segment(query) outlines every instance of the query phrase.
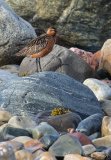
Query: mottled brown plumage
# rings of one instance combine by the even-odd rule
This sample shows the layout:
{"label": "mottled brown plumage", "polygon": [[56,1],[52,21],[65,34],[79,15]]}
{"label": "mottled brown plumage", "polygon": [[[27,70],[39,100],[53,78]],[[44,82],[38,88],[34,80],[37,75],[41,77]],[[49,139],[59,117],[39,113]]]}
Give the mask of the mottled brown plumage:
{"label": "mottled brown plumage", "polygon": [[42,35],[34,39],[27,44],[26,47],[25,47],[17,53],[16,52],[16,56],[31,56],[33,58],[40,58],[45,56],[50,53],[53,48],[54,45],[56,41],[56,29],[51,27],[47,30],[46,34],[42,34]]}

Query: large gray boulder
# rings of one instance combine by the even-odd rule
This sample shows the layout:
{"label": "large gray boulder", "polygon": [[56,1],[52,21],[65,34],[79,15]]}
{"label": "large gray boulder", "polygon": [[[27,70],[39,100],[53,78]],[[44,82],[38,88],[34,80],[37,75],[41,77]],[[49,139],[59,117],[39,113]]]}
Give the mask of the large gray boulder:
{"label": "large gray boulder", "polygon": [[36,36],[35,32],[32,26],[27,22],[18,16],[16,14],[3,0],[0,0],[0,66],[11,63],[15,63],[19,60],[18,59],[14,57],[14,53],[15,53],[19,50],[24,47],[25,44]]}
{"label": "large gray boulder", "polygon": [[[47,111],[52,109],[58,106],[63,106],[68,108],[76,112],[80,115],[84,117],[97,113],[102,113],[100,106],[98,101],[91,90],[87,87],[81,83],[73,79],[66,75],[60,73],[52,72],[43,72],[37,73],[31,76],[22,78],[15,75],[9,74],[8,73],[8,72],[0,70],[0,106],[4,108],[14,114],[28,115],[32,116],[40,111]],[[11,78],[7,78],[7,75],[8,74],[8,75]]]}
{"label": "large gray boulder", "polygon": [[[63,73],[68,75],[72,77],[77,80],[81,81],[82,83],[86,78],[90,77],[93,77],[93,71],[91,67],[82,59],[77,55],[73,53],[73,52],[66,48],[58,45],[55,45],[52,51],[46,56],[40,59],[40,60],[42,71],[54,71]],[[34,58],[35,59],[27,57],[25,58],[24,58],[20,66],[19,75],[20,76],[26,76],[34,73],[38,71],[40,71],[39,65],[36,64],[36,59]]]}
{"label": "large gray boulder", "polygon": [[[98,1],[92,0],[93,1],[87,0],[54,0],[32,0],[30,5],[30,0],[27,0],[26,4],[26,0],[15,0],[7,0],[8,3],[14,8],[17,13],[24,16],[23,13],[25,9],[27,12],[27,17],[30,17],[31,14],[31,18],[34,25],[41,28],[41,29],[45,29],[47,26],[54,25],[57,27],[61,37],[62,38],[66,41],[80,47],[80,46],[91,50],[99,50],[106,39],[110,38],[111,32],[110,25],[111,27],[111,9],[110,11],[111,5],[111,1],[109,0],[96,0]],[[30,7],[31,4],[35,6],[30,8],[33,10],[31,11],[27,11],[27,5]],[[21,8],[21,4],[22,2],[23,6]],[[33,11],[34,11],[33,15],[32,12]],[[19,9],[16,8],[18,7]]]}

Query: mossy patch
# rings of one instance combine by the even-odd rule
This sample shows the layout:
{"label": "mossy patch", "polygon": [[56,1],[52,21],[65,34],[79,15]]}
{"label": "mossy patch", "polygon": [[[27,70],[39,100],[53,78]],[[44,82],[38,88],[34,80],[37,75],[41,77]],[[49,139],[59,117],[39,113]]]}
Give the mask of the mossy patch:
{"label": "mossy patch", "polygon": [[55,116],[65,114],[69,112],[70,112],[70,110],[63,107],[58,107],[54,108],[51,112],[51,116]]}

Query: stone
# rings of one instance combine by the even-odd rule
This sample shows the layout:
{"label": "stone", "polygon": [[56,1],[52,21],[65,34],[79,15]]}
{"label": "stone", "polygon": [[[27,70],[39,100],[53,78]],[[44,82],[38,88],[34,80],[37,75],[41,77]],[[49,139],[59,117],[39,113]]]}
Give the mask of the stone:
{"label": "stone", "polygon": [[[40,0],[42,1],[36,1],[36,16],[33,17],[33,19],[32,23],[36,26],[42,28],[46,28],[47,26],[54,25],[58,29],[61,39],[62,39],[72,46],[79,46],[80,48],[84,48],[88,50],[97,51],[101,46],[105,40],[105,39],[110,38],[111,31],[110,30],[110,17],[111,19],[110,13],[111,13],[109,8],[111,7],[111,3],[108,1],[101,0],[97,1],[92,1],[90,4],[88,0],[85,0],[87,1],[82,0],[78,2],[77,0],[72,0],[69,2],[68,0],[64,0],[64,2],[61,0],[57,2],[55,0],[52,4],[52,0],[46,0],[44,3],[44,0]],[[106,20],[106,16],[107,14],[107,18]],[[101,12],[100,10],[101,7]]]}
{"label": "stone", "polygon": [[103,110],[107,116],[111,116],[111,100],[104,100],[100,101],[100,102]]}
{"label": "stone", "polygon": [[78,138],[79,142],[80,140],[81,145],[85,145],[92,144],[92,141],[88,138],[89,137],[84,134],[80,132],[75,132],[73,133],[68,134],[74,136],[77,138]]}
{"label": "stone", "polygon": [[[23,116],[14,116],[8,121],[8,125],[9,124],[16,128],[21,128],[25,129],[32,128],[36,127],[36,123],[31,119],[29,117]],[[29,122],[30,122],[30,123],[29,124]]]}
{"label": "stone", "polygon": [[82,155],[76,154],[67,154],[66,156],[65,154],[64,160],[92,160],[90,158],[81,156]]}
{"label": "stone", "polygon": [[92,134],[89,136],[88,136],[91,141],[94,139],[100,138],[101,136],[101,132],[100,134],[101,130],[100,132],[96,132]]}
{"label": "stone", "polygon": [[29,0],[16,0],[18,1],[10,0],[5,0],[14,10],[16,13],[24,18],[29,20],[29,19],[33,18],[33,17],[36,13],[36,0],[31,1]]}
{"label": "stone", "polygon": [[16,160],[26,160],[24,159],[29,160],[33,160],[33,156],[32,153],[29,152],[25,150],[20,150],[16,152],[15,153]]}
{"label": "stone", "polygon": [[93,92],[99,101],[100,100],[111,99],[111,89],[108,85],[101,81],[96,79],[90,78],[88,79],[87,79],[82,83],[85,85],[89,87]]}
{"label": "stone", "polygon": [[4,110],[0,110],[0,125],[2,125],[8,122],[9,120],[12,116],[10,113]]}
{"label": "stone", "polygon": [[81,132],[87,135],[88,136],[92,134],[101,130],[101,126],[103,117],[103,114],[97,114],[99,113],[92,115],[81,121],[76,129],[76,131]]}
{"label": "stone", "polygon": [[15,64],[20,62],[21,60],[21,58],[19,59],[14,55],[17,51],[24,47],[24,45],[37,36],[32,26],[27,22],[17,15],[16,14],[5,2],[6,1],[1,0],[0,3],[0,25],[1,23],[0,32],[0,66],[2,66],[8,64]]}
{"label": "stone", "polygon": [[107,147],[111,147],[111,135],[109,135],[107,136],[95,139],[92,141],[95,146],[98,147],[102,146]]}
{"label": "stone", "polygon": [[101,50],[98,51],[93,54],[92,60],[92,64],[95,64],[95,70],[97,70],[99,66],[99,64],[101,57]]}
{"label": "stone", "polygon": [[63,106],[68,109],[71,110],[80,115],[81,118],[85,118],[89,116],[90,115],[97,113],[103,113],[100,104],[90,89],[84,85],[66,75],[60,73],[54,72],[43,72],[37,73],[28,77],[24,77],[22,78],[10,73],[6,71],[0,70],[0,100],[0,104],[1,108],[5,108],[8,111],[13,114],[28,116],[34,119],[35,115],[39,112],[44,110],[45,111],[51,110],[58,106]]}
{"label": "stone", "polygon": [[39,113],[36,117],[36,122],[39,123],[45,121],[43,122],[48,122],[48,124],[49,124],[55,128],[58,132],[66,132],[68,128],[75,128],[75,130],[77,126],[81,120],[81,117],[77,114],[73,112],[70,112],[65,114],[53,116],[51,116],[51,111],[47,112],[39,112]]}
{"label": "stone", "polygon": [[46,149],[47,149],[56,141],[58,137],[53,135],[44,135],[40,140],[40,142],[44,144]]}
{"label": "stone", "polygon": [[[82,59],[78,56],[68,49],[64,47],[57,45],[56,44],[53,48],[53,49],[48,55],[41,58],[40,60],[42,71],[54,71],[58,72],[63,73],[70,76],[79,81],[83,82],[86,78],[93,77],[93,73],[94,73],[93,69]],[[29,57],[25,57],[20,65],[19,76],[27,76],[36,72],[37,72],[37,68],[36,59],[33,59]],[[81,66],[83,67],[80,67]]]}
{"label": "stone", "polygon": [[15,152],[24,148],[24,147],[23,143],[15,141],[7,141],[3,142],[0,142],[0,147],[2,144],[11,146],[12,147],[14,152]]}
{"label": "stone", "polygon": [[96,151],[96,149],[94,145],[93,144],[90,144],[82,146],[83,150],[85,156],[87,156]]}
{"label": "stone", "polygon": [[19,128],[15,128],[12,126],[8,124],[5,124],[1,126],[0,129],[0,141],[6,140],[10,140],[14,138],[14,137],[21,136],[27,136],[32,137],[32,134],[28,131],[24,129]]}
{"label": "stone", "polygon": [[[93,56],[93,53],[89,52],[86,51],[78,48],[71,47],[70,50],[72,51],[80,57],[85,61],[87,61],[85,62],[89,64],[91,68],[95,70],[97,67],[98,63],[96,63],[96,59],[94,62]],[[93,62],[92,60],[93,59]]]}
{"label": "stone", "polygon": [[110,160],[111,158],[111,147],[106,148],[103,152],[106,156],[107,158],[105,159]]}
{"label": "stone", "polygon": [[0,160],[16,160],[13,149],[14,148],[10,145],[5,143],[1,143],[3,144],[0,144]]}
{"label": "stone", "polygon": [[[108,149],[107,148],[107,147],[103,146],[98,146],[100,147],[96,147],[96,152],[103,152]],[[108,147],[108,148],[109,148],[110,147]]]}
{"label": "stone", "polygon": [[19,65],[9,64],[10,65],[5,65],[0,67],[0,69],[7,71],[11,73],[17,74],[18,76],[19,70]]}
{"label": "stone", "polygon": [[111,76],[111,69],[110,71],[111,65],[111,48],[110,50],[111,44],[111,39],[107,39],[103,45],[101,49],[101,59],[99,65],[99,69],[103,69],[106,70]]}
{"label": "stone", "polygon": [[48,152],[43,152],[40,156],[35,159],[36,160],[57,160],[55,157],[55,156]]}
{"label": "stone", "polygon": [[34,160],[39,160],[42,153],[43,155],[44,151],[45,153],[46,151],[42,149],[39,149],[33,153]]}
{"label": "stone", "polygon": [[38,150],[41,149],[45,148],[45,145],[40,142],[40,141],[36,139],[32,139],[34,140],[31,140],[25,143],[24,146],[26,150],[31,152],[32,153],[33,153]]}
{"label": "stone", "polygon": [[30,138],[32,137],[24,136],[19,136],[15,138],[10,141],[16,141],[21,143],[24,144],[29,141],[34,139]]}
{"label": "stone", "polygon": [[110,85],[111,81],[110,83],[111,76],[110,75],[106,70],[103,69],[99,69],[95,72],[94,76],[95,78],[101,80],[101,81],[106,83],[106,84],[110,86],[111,84]]}
{"label": "stone", "polygon": [[106,155],[102,152],[95,152],[91,154],[91,157],[95,159],[96,160],[106,160]]}
{"label": "stone", "polygon": [[29,130],[32,132],[32,135],[34,139],[38,139],[45,135],[52,135],[58,137],[59,137],[59,133],[50,125],[46,122],[42,122],[36,127]]}
{"label": "stone", "polygon": [[[47,28],[49,26],[54,26],[58,29],[60,39],[62,39],[62,44],[66,43],[66,45],[71,46],[75,46],[86,49],[92,51],[96,51],[101,48],[102,45],[107,38],[110,38],[111,31],[110,30],[110,23],[111,13],[110,9],[111,5],[110,1],[98,0],[100,1],[92,1],[90,4],[88,0],[85,0],[87,1],[82,0],[78,2],[77,0],[70,0],[72,1],[64,0],[64,2],[60,0],[56,2],[56,1],[48,0],[43,0],[39,1],[33,0],[31,3],[30,0],[16,0],[18,1],[10,0],[6,0],[6,2],[10,4],[13,9],[21,16],[22,16],[31,22],[35,26],[40,28],[43,29]],[[106,17],[107,14],[107,19]]]}
{"label": "stone", "polygon": [[57,157],[62,157],[66,155],[67,154],[73,153],[74,154],[80,154],[80,156],[83,152],[82,147],[79,141],[76,137],[72,136],[65,134],[67,135],[63,135],[58,138],[56,142],[55,140],[55,143],[49,148],[49,152],[53,154]]}
{"label": "stone", "polygon": [[105,116],[104,115],[102,122],[101,132],[102,136],[104,136],[111,135],[111,117]]}

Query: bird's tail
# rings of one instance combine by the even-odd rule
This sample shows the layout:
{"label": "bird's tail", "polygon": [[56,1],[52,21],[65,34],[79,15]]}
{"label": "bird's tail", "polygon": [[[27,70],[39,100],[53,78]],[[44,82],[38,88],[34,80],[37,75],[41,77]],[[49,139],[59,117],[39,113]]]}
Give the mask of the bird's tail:
{"label": "bird's tail", "polygon": [[24,56],[28,55],[27,51],[27,47],[24,48],[20,50],[20,51],[15,54],[17,56]]}

